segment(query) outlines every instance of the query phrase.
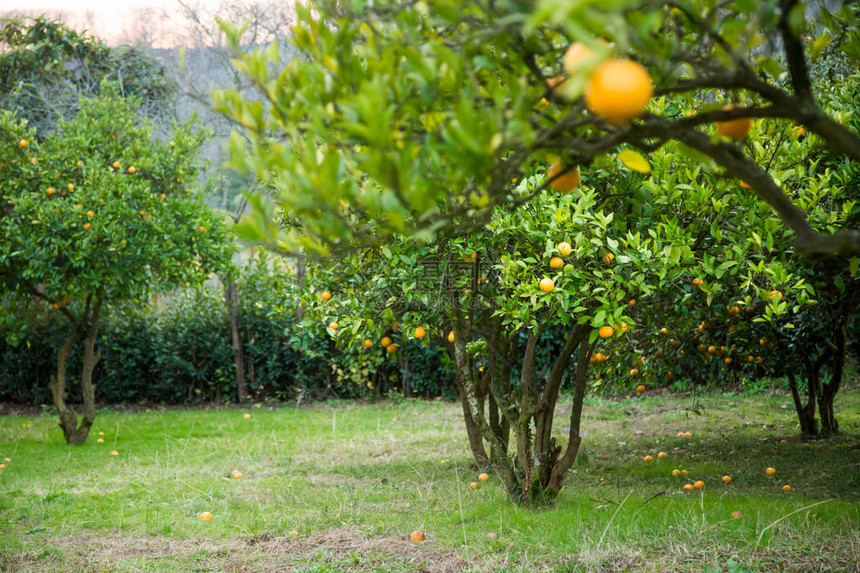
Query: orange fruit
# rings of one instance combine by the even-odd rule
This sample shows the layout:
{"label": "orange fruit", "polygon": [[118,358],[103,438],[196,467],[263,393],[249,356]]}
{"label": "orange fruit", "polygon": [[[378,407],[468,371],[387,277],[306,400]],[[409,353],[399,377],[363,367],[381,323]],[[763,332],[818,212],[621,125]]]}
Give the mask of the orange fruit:
{"label": "orange fruit", "polygon": [[93,218],[95,215],[94,211],[91,210],[86,213],[87,217]]}
{"label": "orange fruit", "polygon": [[742,180],[740,180],[739,185],[742,189],[752,189],[751,185]]}
{"label": "orange fruit", "polygon": [[564,69],[569,75],[573,75],[579,73],[580,65],[582,61],[590,56],[593,51],[584,44],[580,42],[575,42],[569,46],[564,55],[562,61]]}
{"label": "orange fruit", "polygon": [[692,283],[695,287],[696,286],[703,284],[703,281],[697,277],[693,279]]}
{"label": "orange fruit", "polygon": [[369,348],[371,347],[373,343],[372,342],[370,339],[365,339],[363,343],[364,347]]}
{"label": "orange fruit", "polygon": [[684,468],[681,472],[683,476],[687,476],[689,472],[685,469]]}
{"label": "orange fruit", "polygon": [[399,348],[399,345],[395,343],[392,343],[386,349],[389,354],[396,352]]}
{"label": "orange fruit", "polygon": [[612,337],[615,332],[613,328],[609,326],[601,326],[598,332],[600,338],[606,339]]}
{"label": "orange fruit", "polygon": [[204,226],[200,226],[199,225],[198,230],[200,233],[204,233],[206,229],[205,228]]}
{"label": "orange fruit", "polygon": [[683,487],[684,490],[688,492],[692,492],[694,487],[692,484],[686,483]]}
{"label": "orange fruit", "polygon": [[417,327],[414,332],[414,336],[416,339],[420,339],[426,336],[426,332],[424,328],[420,327]]}
{"label": "orange fruit", "polygon": [[776,471],[775,468],[771,467],[767,467],[765,471],[766,475],[771,476],[775,475]]}
{"label": "orange fruit", "polygon": [[585,103],[589,110],[605,119],[609,123],[616,125],[622,124],[641,115],[653,94],[653,88],[650,76],[643,66],[629,59],[611,59],[598,66],[588,83],[585,92]]}
{"label": "orange fruit", "polygon": [[651,455],[646,455],[643,459],[645,462],[649,462],[653,461],[653,457]]}
{"label": "orange fruit", "polygon": [[564,266],[564,260],[559,257],[554,257],[550,260],[549,264],[551,268],[555,270],[559,270],[563,268]]}
{"label": "orange fruit", "polygon": [[731,513],[731,517],[734,519],[739,519],[743,517],[743,516],[742,512],[738,511],[735,511]]}
{"label": "orange fruit", "polygon": [[794,126],[790,129],[796,137],[800,138],[806,135],[806,133],[805,129],[801,126]]}
{"label": "orange fruit", "polygon": [[790,492],[792,489],[790,485],[786,484],[787,485],[783,485],[782,489],[786,492]]}
{"label": "orange fruit", "polygon": [[410,535],[410,539],[413,541],[417,542],[421,542],[425,541],[425,534],[423,531],[417,530],[413,531]]}
{"label": "orange fruit", "polygon": [[52,187],[48,187],[46,191],[47,195],[52,195],[55,193],[55,189]]}
{"label": "orange fruit", "polygon": [[546,174],[549,181],[550,179],[550,187],[554,190],[563,193],[570,192],[579,186],[581,178],[579,168],[575,167],[560,175],[557,175],[562,172],[562,167],[560,162],[557,161],[549,167]]}
{"label": "orange fruit", "polygon": [[[634,368],[630,370],[629,374],[631,377],[635,377],[639,375],[639,370],[635,368]],[[639,387],[637,387],[637,391],[639,391]],[[642,391],[644,392],[644,387],[642,387],[643,389]]]}
{"label": "orange fruit", "polygon": [[337,330],[339,325],[338,324],[337,322],[333,321],[329,323],[328,327],[333,330]]}
{"label": "orange fruit", "polygon": [[681,474],[681,470],[677,469],[673,469],[671,473],[672,476],[675,477],[679,477]]}
{"label": "orange fruit", "polygon": [[232,472],[232,478],[236,480],[242,479],[243,478],[243,474],[239,471],[237,470]]}
{"label": "orange fruit", "polygon": [[777,290],[771,290],[769,294],[769,300],[773,300],[775,297],[778,301],[782,300],[783,296],[781,292]]}
{"label": "orange fruit", "polygon": [[134,166],[130,166],[128,169],[128,173],[133,174],[136,172],[136,168]]}
{"label": "orange fruit", "polygon": [[660,330],[660,333],[663,334],[668,334],[668,328],[664,327],[663,326]]}
{"label": "orange fruit", "polygon": [[454,342],[455,338],[455,335],[453,330],[448,333],[447,340],[450,342]]}
{"label": "orange fruit", "polygon": [[709,354],[713,355],[717,353],[718,351],[719,350],[715,346],[711,345],[713,346],[709,346],[707,350]]}
{"label": "orange fruit", "polygon": [[206,511],[200,514],[199,517],[202,520],[210,520],[214,517],[213,516],[211,512]]}
{"label": "orange fruit", "polygon": [[[746,136],[751,128],[752,122],[751,118],[745,117],[747,118],[740,118],[719,122],[716,125],[717,132],[721,135],[728,138],[737,140]],[[724,107],[724,110],[731,110],[736,106],[730,105]]]}
{"label": "orange fruit", "polygon": [[732,358],[730,357],[726,357],[724,360],[725,364],[727,364],[727,365],[732,363]]}
{"label": "orange fruit", "polygon": [[23,148],[27,147],[28,145],[28,141],[25,139],[21,139],[19,142],[19,146]]}
{"label": "orange fruit", "polygon": [[609,264],[614,260],[615,256],[613,253],[607,253],[602,259],[605,264]]}
{"label": "orange fruit", "polygon": [[479,476],[479,480],[482,481],[488,481],[489,477],[487,473],[481,473]]}
{"label": "orange fruit", "polygon": [[97,441],[97,443],[103,443],[104,441],[104,439],[102,438],[98,438]]}
{"label": "orange fruit", "polygon": [[636,304],[636,300],[635,299],[631,299],[628,303],[629,306],[634,306]]}
{"label": "orange fruit", "polygon": [[160,199],[166,199],[166,194],[162,193],[160,195]]}
{"label": "orange fruit", "polygon": [[705,483],[701,480],[699,480],[694,483],[694,488],[698,490],[701,489],[702,489],[705,487]]}
{"label": "orange fruit", "polygon": [[477,482],[471,482],[468,486],[474,490],[477,490],[478,488],[479,487]]}
{"label": "orange fruit", "polygon": [[616,333],[620,330],[622,333],[626,333],[628,329],[628,326],[626,322],[621,322],[620,326],[616,324],[614,327],[614,329]]}
{"label": "orange fruit", "polygon": [[249,413],[245,413],[243,416],[244,419],[249,419],[251,418],[251,414]]}
{"label": "orange fruit", "polygon": [[562,256],[569,256],[572,252],[572,248],[570,244],[566,242],[562,242],[557,245],[557,249]]}
{"label": "orange fruit", "polygon": [[540,280],[539,285],[541,291],[545,293],[553,292],[555,284],[553,280],[545,277]]}
{"label": "orange fruit", "polygon": [[71,183],[69,184],[68,185],[68,189],[70,192],[75,190],[75,185]]}
{"label": "orange fruit", "polygon": [[659,459],[663,459],[667,457],[667,453],[663,451],[660,451],[657,456]]}
{"label": "orange fruit", "polygon": [[85,223],[83,227],[85,231],[86,230],[89,230],[91,228],[91,224],[89,223]]}
{"label": "orange fruit", "polygon": [[320,296],[323,301],[327,301],[331,299],[332,295],[329,290],[327,290],[322,292]]}
{"label": "orange fruit", "polygon": [[115,450],[110,452],[110,455],[114,456],[118,456],[119,455],[117,451],[116,452]]}
{"label": "orange fruit", "polygon": [[119,161],[114,161],[112,165],[114,168],[119,169],[121,165]]}
{"label": "orange fruit", "polygon": [[392,342],[392,340],[388,337],[384,337],[380,340],[382,346],[387,348]]}
{"label": "orange fruit", "polygon": [[477,252],[472,252],[470,256],[471,260],[474,261],[477,259]]}

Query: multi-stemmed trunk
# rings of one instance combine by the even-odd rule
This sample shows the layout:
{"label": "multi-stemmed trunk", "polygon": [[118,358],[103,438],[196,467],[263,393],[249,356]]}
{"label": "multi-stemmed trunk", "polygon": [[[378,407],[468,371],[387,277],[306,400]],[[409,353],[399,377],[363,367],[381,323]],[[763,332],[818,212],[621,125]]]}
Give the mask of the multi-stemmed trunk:
{"label": "multi-stemmed trunk", "polygon": [[[93,382],[93,374],[102,354],[96,350],[96,346],[100,322],[101,300],[97,297],[87,297],[84,312],[80,318],[76,318],[70,313],[66,314],[72,323],[71,332],[57,354],[57,373],[50,377],[49,388],[54,404],[58,411],[62,431],[67,444],[79,445],[85,442],[95,419],[95,386]],[[84,349],[81,376],[81,387],[84,411],[79,423],[77,413],[65,402],[66,382],[66,362],[75,344],[83,336]]]}
{"label": "multi-stemmed trunk", "polygon": [[[828,436],[838,432],[838,422],[835,417],[834,408],[834,399],[839,390],[844,372],[847,348],[847,325],[840,321],[835,326],[832,340],[826,341],[827,348],[818,356],[814,358],[804,351],[799,352],[803,363],[802,378],[806,383],[806,403],[803,403],[795,374],[789,370],[788,374],[789,386],[798,417],[801,433],[805,436]],[[826,383],[822,380],[821,369],[830,362],[829,379]],[[817,410],[819,419],[815,419]]]}
{"label": "multi-stemmed trunk", "polygon": [[[587,387],[587,366],[593,346],[585,342],[591,328],[583,325],[573,327],[564,346],[557,356],[549,373],[542,379],[536,374],[535,355],[540,333],[539,329],[530,331],[521,356],[518,341],[520,333],[505,333],[500,320],[491,320],[486,336],[488,341],[487,368],[479,379],[466,352],[467,329],[461,324],[455,324],[455,341],[448,346],[456,367],[458,385],[471,449],[477,463],[483,464],[489,459],[500,473],[510,496],[524,506],[551,502],[562,488],[565,474],[574,463],[581,442],[580,427],[582,405]],[[575,387],[566,448],[558,445],[552,433],[555,410],[564,376],[576,351]],[[521,364],[519,388],[514,391],[510,381],[513,363]],[[507,453],[512,431],[515,451]],[[485,440],[491,450],[488,458],[484,445]]]}

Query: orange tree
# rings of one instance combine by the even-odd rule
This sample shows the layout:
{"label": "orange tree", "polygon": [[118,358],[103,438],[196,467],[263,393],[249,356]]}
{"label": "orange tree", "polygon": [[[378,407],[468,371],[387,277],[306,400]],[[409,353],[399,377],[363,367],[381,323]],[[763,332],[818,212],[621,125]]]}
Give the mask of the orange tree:
{"label": "orange tree", "polygon": [[[201,281],[230,261],[223,221],[202,203],[192,184],[198,167],[196,153],[204,134],[188,125],[176,126],[169,140],[157,141],[150,125],[137,117],[138,100],[119,98],[111,84],[103,84],[101,98],[80,100],[80,110],[70,121],[60,120],[56,132],[42,139],[7,111],[0,118],[0,279],[8,290],[27,303],[43,305],[68,319],[68,336],[57,352],[56,374],[50,380],[50,390],[67,443],[83,444],[95,417],[93,371],[100,358],[96,344],[101,315],[107,305],[121,301],[145,301],[152,294],[193,281]],[[66,402],[66,361],[77,340],[83,340],[83,360],[80,380],[85,413],[79,423],[75,412]]]}
{"label": "orange tree", "polygon": [[[321,0],[299,8],[292,46],[299,54],[279,70],[277,46],[237,57],[237,65],[260,90],[262,98],[244,99],[234,91],[216,94],[216,102],[252,135],[250,144],[233,138],[233,165],[259,175],[279,206],[297,225],[285,233],[264,224],[265,206],[258,204],[258,233],[291,251],[301,245],[323,251],[393,233],[428,236],[465,225],[475,229],[487,221],[496,206],[515,210],[526,198],[513,200],[507,185],[554,152],[562,157],[557,177],[575,176],[576,165],[586,166],[603,156],[616,156],[641,170],[649,169],[646,155],[673,140],[684,144],[677,152],[700,158],[705,169],[746,180],[752,194],[770,206],[789,230],[797,252],[811,258],[852,255],[860,251],[860,232],[853,228],[827,229],[810,222],[807,212],[750,156],[746,135],[753,119],[786,119],[817,136],[822,144],[848,163],[860,160],[860,135],[843,124],[850,112],[828,113],[818,102],[833,78],[810,73],[823,55],[844,58],[850,71],[860,54],[856,6],[820,10],[818,22],[806,18],[805,4],[795,0],[751,2],[621,0],[602,4],[546,0],[535,2],[401,2],[349,3]],[[227,34],[238,48],[241,31],[225,25]],[[647,108],[656,97],[669,105]]]}
{"label": "orange tree", "polygon": [[[652,154],[653,174],[642,183],[647,192],[668,186],[677,190],[652,205],[678,219],[697,238],[693,247],[696,262],[682,280],[648,300],[639,300],[630,312],[643,327],[627,348],[616,352],[617,361],[610,361],[614,378],[630,378],[633,386],[643,376],[666,382],[697,383],[742,383],[757,376],[788,377],[803,434],[817,434],[816,405],[825,434],[838,430],[832,404],[841,382],[847,349],[847,334],[857,309],[857,259],[812,262],[797,257],[788,240],[787,231],[772,213],[748,194],[733,191],[745,188],[742,181],[721,178],[701,169],[700,165],[675,156],[670,145]],[[815,136],[808,136],[790,123],[769,121],[756,124],[750,138],[750,153],[795,200],[820,228],[838,229],[853,225],[857,167],[837,165]],[[848,103],[856,100],[856,89],[840,90],[840,97],[828,97],[827,105],[838,111],[841,99]],[[803,404],[795,378],[800,378],[807,395]],[[598,373],[605,383],[608,364],[602,364]],[[623,374],[635,366],[635,376]]]}
{"label": "orange tree", "polygon": [[[385,245],[358,250],[345,257],[322,260],[309,267],[308,282],[319,286],[306,296],[307,320],[324,324],[340,346],[366,355],[369,362],[398,354],[408,341],[439,346],[448,354],[453,365],[472,455],[479,465],[492,463],[499,469],[511,498],[527,505],[553,499],[562,487],[564,476],[575,460],[581,440],[579,426],[590,358],[608,339],[629,337],[635,329],[626,304],[631,296],[649,295],[667,285],[690,259],[692,237],[672,221],[658,222],[627,215],[630,196],[605,192],[637,184],[640,176],[627,170],[606,168],[592,178],[603,194],[587,183],[562,195],[550,190],[536,193],[548,179],[542,171],[509,186],[515,197],[533,196],[515,212],[497,208],[484,230],[433,243],[416,242],[406,237],[393,238]],[[553,436],[554,418],[562,387],[567,383],[574,388],[568,432]],[[543,365],[538,363],[539,352],[549,357]]]}

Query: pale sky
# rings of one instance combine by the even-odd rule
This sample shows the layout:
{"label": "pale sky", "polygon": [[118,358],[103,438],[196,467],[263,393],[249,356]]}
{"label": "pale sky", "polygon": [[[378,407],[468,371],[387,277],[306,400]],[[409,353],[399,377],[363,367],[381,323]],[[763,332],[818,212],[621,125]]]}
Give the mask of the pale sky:
{"label": "pale sky", "polygon": [[[148,40],[158,44],[163,43],[158,40],[166,35],[165,31],[170,28],[169,19],[163,15],[175,15],[179,8],[178,0],[0,0],[0,14],[21,11],[31,15],[46,13],[53,16],[62,11],[67,15],[63,20],[75,29],[85,28],[110,44],[114,44],[142,34],[150,35]],[[220,0],[189,0],[188,4],[212,7],[218,4]]]}

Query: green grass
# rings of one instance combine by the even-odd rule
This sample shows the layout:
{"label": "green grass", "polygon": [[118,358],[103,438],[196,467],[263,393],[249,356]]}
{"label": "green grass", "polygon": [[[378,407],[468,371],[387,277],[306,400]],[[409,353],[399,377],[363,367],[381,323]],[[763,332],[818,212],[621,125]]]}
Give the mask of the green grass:
{"label": "green grass", "polygon": [[[437,401],[361,405],[349,403],[323,404],[304,409],[267,407],[100,413],[87,445],[65,447],[54,416],[6,416],[0,419],[0,457],[12,458],[0,472],[0,571],[667,571],[859,571],[860,560],[860,390],[851,387],[836,401],[843,434],[828,441],[800,441],[789,397],[717,395],[688,398],[669,395],[617,400],[593,399],[586,404],[584,448],[555,507],[535,512],[512,505],[495,475],[475,492],[468,486],[478,475],[467,451],[459,405]],[[700,478],[707,483],[703,492],[683,493],[681,486]],[[407,535],[416,528],[427,532],[427,543],[411,544]],[[643,456],[666,450],[668,459],[645,463]],[[672,468],[689,470],[686,481],[670,476]],[[205,510],[215,514],[210,522],[197,518]],[[228,477],[235,468],[245,475],[240,481]],[[556,419],[561,434],[568,421],[562,415]],[[733,476],[730,486],[719,482],[724,473]],[[770,465],[778,470],[772,479],[763,472]],[[691,431],[692,438],[676,438],[678,431]]]}

